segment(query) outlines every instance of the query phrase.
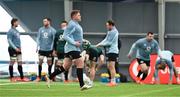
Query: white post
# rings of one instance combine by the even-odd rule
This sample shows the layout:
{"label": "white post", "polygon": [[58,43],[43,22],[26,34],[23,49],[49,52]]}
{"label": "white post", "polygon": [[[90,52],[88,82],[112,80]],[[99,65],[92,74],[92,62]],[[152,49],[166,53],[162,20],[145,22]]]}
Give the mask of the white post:
{"label": "white post", "polygon": [[108,2],[107,6],[108,4],[107,17],[108,19],[112,19],[113,11],[112,13],[113,9],[113,5],[112,2]]}
{"label": "white post", "polygon": [[158,33],[159,45],[162,50],[164,50],[165,46],[165,41],[164,37],[165,33],[165,1],[163,0],[158,0]]}
{"label": "white post", "polygon": [[72,0],[64,0],[64,18],[67,22],[68,21],[71,19],[70,14],[73,8],[73,4]]}

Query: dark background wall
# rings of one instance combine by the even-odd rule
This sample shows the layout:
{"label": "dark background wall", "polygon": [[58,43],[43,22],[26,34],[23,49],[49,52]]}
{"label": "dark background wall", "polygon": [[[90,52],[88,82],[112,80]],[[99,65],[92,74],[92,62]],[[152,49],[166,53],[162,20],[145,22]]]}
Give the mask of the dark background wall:
{"label": "dark background wall", "polygon": [[8,1],[4,3],[9,7],[9,9],[13,11],[15,15],[17,15],[31,31],[38,31],[39,27],[43,26],[42,25],[42,20],[44,17],[48,17],[52,18],[52,26],[56,28],[57,30],[59,22],[63,20],[64,20],[64,2],[62,1],[50,1],[35,0],[31,1]]}
{"label": "dark background wall", "polygon": [[[165,27],[166,25],[165,33],[168,34],[180,34],[180,3],[167,3],[166,6],[166,23]],[[174,35],[174,37],[167,37],[165,40],[165,48],[168,49],[169,49],[176,53],[180,54],[180,48],[179,44],[180,40],[180,36],[179,38],[180,35]]]}

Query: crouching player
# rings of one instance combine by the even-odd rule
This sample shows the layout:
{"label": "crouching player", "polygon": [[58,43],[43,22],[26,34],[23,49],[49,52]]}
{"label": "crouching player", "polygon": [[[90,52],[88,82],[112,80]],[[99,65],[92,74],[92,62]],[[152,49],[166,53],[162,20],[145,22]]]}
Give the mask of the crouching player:
{"label": "crouching player", "polygon": [[[88,83],[90,87],[91,86],[92,88],[93,84],[93,81],[95,77],[95,75],[97,68],[95,67],[100,67],[100,65],[104,64],[104,56],[101,48],[94,46],[96,45],[91,45],[91,43],[87,40],[83,40],[83,48],[86,52],[86,56],[85,60],[88,64],[89,62],[90,72],[90,82]],[[98,64],[99,62],[99,66],[95,66]]]}
{"label": "crouching player", "polygon": [[161,51],[159,56],[156,61],[155,70],[154,76],[155,80],[155,84],[159,84],[158,71],[161,70],[165,70],[167,64],[168,68],[169,66],[170,76],[168,84],[172,84],[173,74],[173,72],[175,76],[177,81],[177,84],[180,84],[180,79],[179,81],[178,73],[175,68],[175,61],[173,55],[173,53],[167,50],[163,51]]}

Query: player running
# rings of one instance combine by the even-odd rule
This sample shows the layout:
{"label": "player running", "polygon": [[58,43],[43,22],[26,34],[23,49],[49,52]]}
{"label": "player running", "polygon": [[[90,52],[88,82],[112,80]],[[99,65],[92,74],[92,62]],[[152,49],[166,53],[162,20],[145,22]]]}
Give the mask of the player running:
{"label": "player running", "polygon": [[[134,52],[136,51],[136,57],[137,61],[141,68],[138,73],[137,77],[137,81],[135,82],[142,84],[143,84],[143,82],[147,76],[148,75],[148,71],[150,66],[150,54],[154,52],[158,53],[159,55],[160,49],[158,45],[158,42],[154,39],[154,35],[153,32],[148,32],[145,38],[140,39],[135,42],[132,46],[128,54],[128,58],[131,58]],[[143,75],[142,80],[140,77],[142,73]]]}
{"label": "player running", "polygon": [[154,75],[155,79],[155,84],[159,84],[158,71],[161,70],[165,70],[166,66],[166,64],[169,68],[170,72],[170,76],[168,84],[172,84],[173,74],[173,72],[175,76],[177,81],[177,84],[180,84],[179,75],[178,77],[178,72],[176,70],[175,65],[175,61],[173,55],[174,55],[171,51],[165,50],[163,51],[161,51],[158,58],[157,58],[155,67],[155,71]]}
{"label": "player running", "polygon": [[[83,72],[84,62],[80,54],[81,52],[81,51],[80,47],[82,46],[83,34],[83,30],[81,26],[80,27],[79,23],[77,23],[81,21],[81,17],[80,12],[79,10],[73,10],[71,13],[71,20],[69,22],[68,26],[64,32],[63,37],[63,38],[66,42],[65,49],[65,57],[64,61],[63,66],[61,66],[55,69],[55,71],[50,75],[49,79],[47,79],[48,88],[50,85],[50,80],[52,80],[56,75],[60,74],[65,71],[69,69],[72,64],[73,63],[76,65],[77,71],[77,75],[79,82],[79,83],[81,90],[84,90],[89,88],[89,86],[84,83],[83,78]],[[75,61],[73,62],[71,61]]]}

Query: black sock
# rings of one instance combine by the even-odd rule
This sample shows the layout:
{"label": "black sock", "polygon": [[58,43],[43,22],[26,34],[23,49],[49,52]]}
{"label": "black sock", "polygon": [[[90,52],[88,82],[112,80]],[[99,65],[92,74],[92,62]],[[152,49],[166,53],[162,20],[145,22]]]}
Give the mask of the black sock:
{"label": "black sock", "polygon": [[49,77],[51,75],[52,65],[48,65],[48,71]]}
{"label": "black sock", "polygon": [[108,68],[109,79],[111,79],[111,77],[110,70]]}
{"label": "black sock", "polygon": [[40,65],[38,66],[39,78],[41,78],[41,77],[42,65]]}
{"label": "black sock", "polygon": [[18,70],[20,74],[21,79],[25,78],[24,77],[23,74],[23,70],[22,65],[18,65]]}
{"label": "black sock", "polygon": [[51,74],[49,78],[50,78],[51,81],[56,75],[57,75],[65,71],[64,67],[62,66],[58,67],[56,67],[55,71]]}
{"label": "black sock", "polygon": [[84,84],[83,77],[83,68],[77,68],[77,75],[79,82],[81,88]]}
{"label": "black sock", "polygon": [[13,66],[9,65],[9,70],[10,78],[14,77],[13,76]]}
{"label": "black sock", "polygon": [[68,71],[65,71],[64,74],[66,82],[68,79]]}
{"label": "black sock", "polygon": [[143,73],[143,77],[142,77],[141,81],[145,80],[146,76],[147,78],[148,73]]}
{"label": "black sock", "polygon": [[140,70],[139,71],[137,77],[140,77],[143,72]]}

